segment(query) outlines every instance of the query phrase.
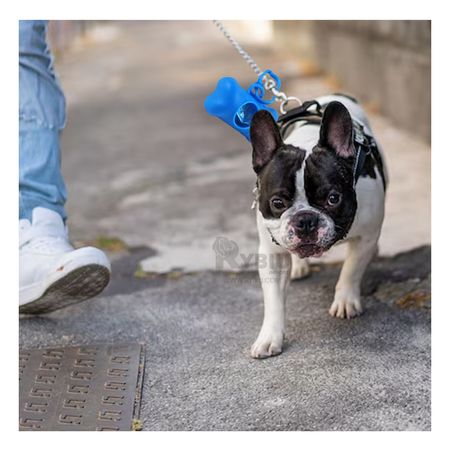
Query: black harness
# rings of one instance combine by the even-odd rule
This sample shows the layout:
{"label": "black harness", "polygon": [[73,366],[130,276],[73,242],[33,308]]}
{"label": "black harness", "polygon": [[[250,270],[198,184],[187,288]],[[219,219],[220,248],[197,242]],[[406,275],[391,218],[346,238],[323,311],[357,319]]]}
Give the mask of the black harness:
{"label": "black harness", "polygon": [[[279,117],[277,123],[279,127],[282,138],[284,139],[288,133],[291,126],[300,121],[310,124],[320,125],[322,120],[323,114],[322,108],[327,105],[321,105],[315,100],[302,102],[302,105],[289,111],[283,115]],[[373,137],[365,133],[363,125],[357,121],[353,119],[353,139],[356,150],[356,154],[353,172],[353,185],[355,186],[358,179],[362,173],[365,161],[368,156],[373,157],[378,151],[377,145]]]}

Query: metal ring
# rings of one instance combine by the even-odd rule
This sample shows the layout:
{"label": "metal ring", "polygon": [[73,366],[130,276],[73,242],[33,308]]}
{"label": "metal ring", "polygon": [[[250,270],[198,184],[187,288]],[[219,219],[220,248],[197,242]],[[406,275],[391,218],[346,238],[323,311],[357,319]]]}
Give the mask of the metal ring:
{"label": "metal ring", "polygon": [[284,92],[278,91],[276,89],[272,89],[272,93],[273,93],[276,99],[276,101],[283,102],[287,101],[288,99],[288,98]]}
{"label": "metal ring", "polygon": [[286,112],[285,106],[291,101],[296,101],[300,107],[302,104],[301,100],[296,97],[290,96],[289,95],[280,105],[280,111],[282,114],[286,114],[287,110]]}
{"label": "metal ring", "polygon": [[265,80],[265,89],[267,90],[271,90],[271,89],[276,87],[277,84],[276,83],[272,78],[269,78]]}

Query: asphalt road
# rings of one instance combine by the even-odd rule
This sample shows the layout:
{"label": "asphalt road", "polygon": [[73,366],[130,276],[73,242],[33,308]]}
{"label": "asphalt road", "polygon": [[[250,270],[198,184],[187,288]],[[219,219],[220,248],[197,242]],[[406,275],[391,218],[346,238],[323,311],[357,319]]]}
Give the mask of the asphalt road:
{"label": "asphalt road", "polygon": [[249,354],[249,349],[259,330],[262,318],[262,302],[258,276],[253,272],[239,274],[204,272],[176,277],[135,278],[129,273],[134,251],[114,262],[114,279],[108,290],[100,297],[44,317],[22,319],[20,326],[20,345],[24,348],[66,346],[99,343],[143,342],[147,351],[141,413],[145,430],[429,430],[431,426],[430,407],[431,396],[430,317],[429,300],[430,248],[425,247],[392,259],[379,260],[372,265],[363,285],[365,313],[356,319],[344,320],[333,318],[327,314],[338,273],[338,267],[318,266],[310,278],[292,283],[289,291],[285,351],[279,356],[264,360],[253,360]]}

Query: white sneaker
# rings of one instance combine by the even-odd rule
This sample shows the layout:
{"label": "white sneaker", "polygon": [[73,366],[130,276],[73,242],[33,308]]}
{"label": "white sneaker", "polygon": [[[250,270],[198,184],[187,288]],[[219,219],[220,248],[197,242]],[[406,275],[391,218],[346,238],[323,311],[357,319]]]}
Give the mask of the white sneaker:
{"label": "white sneaker", "polygon": [[32,217],[32,223],[26,219],[19,220],[19,267],[20,279],[19,302],[19,313],[28,314],[34,314],[45,313],[77,303],[99,294],[108,284],[111,271],[110,263],[106,255],[101,251],[93,247],[80,248],[76,250],[70,245],[66,228],[60,215],[49,209],[38,207],[33,210]]}

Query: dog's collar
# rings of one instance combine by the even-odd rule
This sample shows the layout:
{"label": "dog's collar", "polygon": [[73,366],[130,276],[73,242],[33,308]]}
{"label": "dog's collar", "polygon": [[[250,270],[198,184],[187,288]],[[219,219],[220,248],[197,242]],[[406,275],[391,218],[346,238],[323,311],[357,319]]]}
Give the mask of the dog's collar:
{"label": "dog's collar", "polygon": [[[302,102],[302,105],[289,111],[285,114],[279,117],[277,123],[280,129],[280,133],[283,139],[285,138],[288,133],[290,127],[295,123],[301,121],[308,124],[320,125],[323,117],[323,109],[326,105],[322,105],[316,100]],[[353,127],[353,141],[355,146],[356,152],[353,170],[353,185],[354,187],[363,171],[366,158],[374,152],[378,151],[376,143],[373,137],[368,134],[364,131],[364,125],[352,117]]]}

